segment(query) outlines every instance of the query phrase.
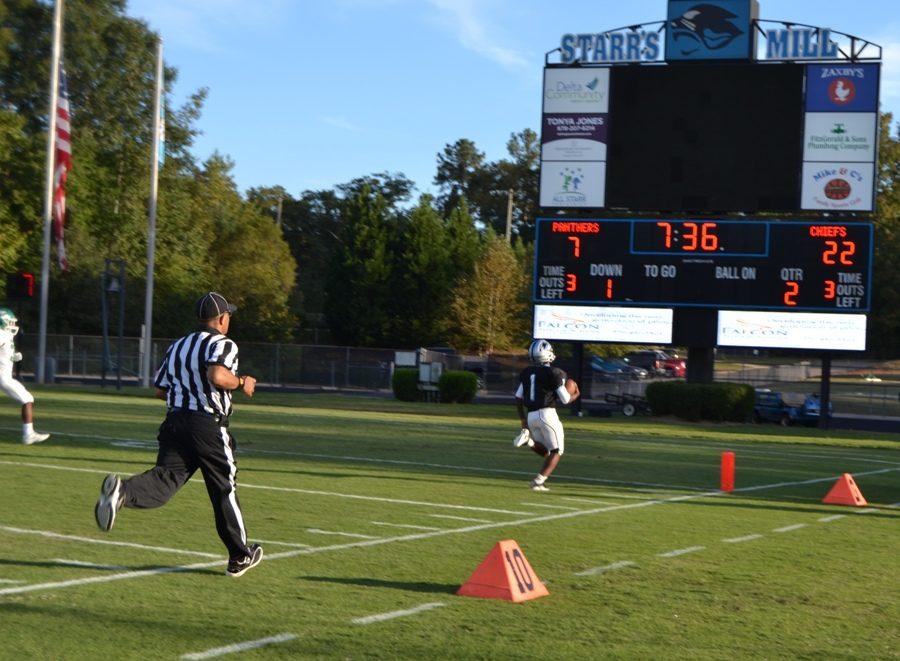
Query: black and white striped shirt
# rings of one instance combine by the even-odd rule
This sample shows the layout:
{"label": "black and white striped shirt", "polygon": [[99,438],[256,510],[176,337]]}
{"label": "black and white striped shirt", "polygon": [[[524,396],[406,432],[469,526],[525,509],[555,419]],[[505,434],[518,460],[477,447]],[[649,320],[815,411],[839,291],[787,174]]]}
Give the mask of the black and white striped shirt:
{"label": "black and white striped shirt", "polygon": [[185,336],[177,340],[168,348],[155,380],[155,387],[166,391],[166,401],[169,408],[187,409],[197,411],[204,411],[211,414],[229,416],[232,410],[231,392],[212,386],[207,376],[207,368],[212,365],[222,365],[236,375],[238,370],[238,346],[225,336],[208,328]]}

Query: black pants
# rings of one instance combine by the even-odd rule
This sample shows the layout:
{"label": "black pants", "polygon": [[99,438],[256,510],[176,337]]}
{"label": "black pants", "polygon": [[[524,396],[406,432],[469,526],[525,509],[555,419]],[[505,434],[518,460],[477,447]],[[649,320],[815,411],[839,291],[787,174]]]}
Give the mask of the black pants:
{"label": "black pants", "polygon": [[124,482],[125,506],[135,508],[153,508],[162,506],[182,487],[199,468],[203,476],[214,513],[217,532],[228,550],[230,557],[242,557],[248,553],[246,534],[236,490],[236,466],[233,453],[235,445],[226,427],[221,427],[214,417],[186,411],[169,413],[159,428],[159,451],[155,467]]}

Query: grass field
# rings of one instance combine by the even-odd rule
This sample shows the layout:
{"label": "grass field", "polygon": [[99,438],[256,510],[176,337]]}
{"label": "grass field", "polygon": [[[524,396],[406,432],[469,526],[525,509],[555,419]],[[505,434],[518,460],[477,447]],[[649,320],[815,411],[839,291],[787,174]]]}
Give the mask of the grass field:
{"label": "grass field", "polygon": [[[105,472],[135,473],[151,467],[162,404],[145,395],[57,389],[36,390],[38,428],[56,434],[42,446],[19,445],[17,409],[8,399],[0,400],[0,478],[4,487],[0,526],[0,656],[7,658],[206,658],[217,650],[248,658],[819,658],[900,658],[900,436],[845,432],[823,437],[817,430],[735,425],[700,426],[648,420],[565,418],[567,451],[547,494],[526,488],[540,458],[510,446],[518,424],[513,407],[406,404],[377,398],[267,394],[239,402],[232,429],[239,445],[239,494],[251,539],[262,540],[268,558],[240,580],[228,579],[205,491],[198,475],[166,507],[151,511],[124,510],[109,535],[96,530],[92,509]],[[515,538],[551,595],[522,604],[455,596],[455,592],[498,540]],[[861,509],[822,505],[821,498],[842,472],[852,472],[871,506]],[[719,453],[736,451],[738,492],[717,493]],[[226,648],[247,641],[251,649]]]}

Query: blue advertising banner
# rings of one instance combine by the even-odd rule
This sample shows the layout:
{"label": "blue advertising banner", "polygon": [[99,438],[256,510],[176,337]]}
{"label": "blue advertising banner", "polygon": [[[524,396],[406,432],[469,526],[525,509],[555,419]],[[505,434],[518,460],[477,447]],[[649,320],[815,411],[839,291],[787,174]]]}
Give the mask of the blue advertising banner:
{"label": "blue advertising banner", "polygon": [[756,41],[756,34],[750,20],[758,17],[758,4],[753,0],[670,0],[668,4],[668,18],[666,28],[666,60],[751,59]]}
{"label": "blue advertising banner", "polygon": [[832,63],[834,64],[807,65],[807,81],[806,110],[816,112],[877,112],[878,105],[879,64]]}

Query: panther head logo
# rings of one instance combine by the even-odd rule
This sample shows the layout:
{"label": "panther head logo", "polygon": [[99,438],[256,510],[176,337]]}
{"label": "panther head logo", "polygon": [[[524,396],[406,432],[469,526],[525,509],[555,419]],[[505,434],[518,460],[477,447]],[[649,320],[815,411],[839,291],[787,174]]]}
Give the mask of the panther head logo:
{"label": "panther head logo", "polygon": [[732,23],[730,19],[738,18],[735,14],[719,6],[707,4],[698,4],[685,11],[680,17],[670,22],[669,28],[672,32],[673,41],[677,44],[682,55],[689,55],[703,48],[710,50],[718,50],[727,46],[745,32]]}

